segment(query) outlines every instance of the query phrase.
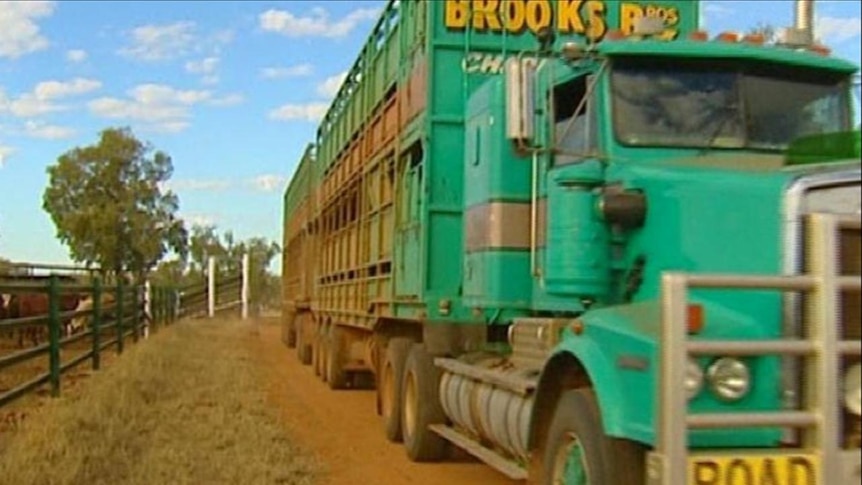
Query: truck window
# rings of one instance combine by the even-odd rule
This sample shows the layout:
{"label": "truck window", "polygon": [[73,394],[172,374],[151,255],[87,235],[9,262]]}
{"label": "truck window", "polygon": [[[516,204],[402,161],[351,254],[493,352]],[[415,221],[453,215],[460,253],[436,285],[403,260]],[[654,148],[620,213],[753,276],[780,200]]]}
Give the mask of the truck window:
{"label": "truck window", "polygon": [[795,139],[802,136],[849,130],[849,93],[848,76],[842,73],[749,62],[709,62],[675,59],[653,59],[626,60],[615,62],[612,74],[614,127],[618,141],[626,145],[653,146],[742,148],[782,151]]}
{"label": "truck window", "polygon": [[562,165],[574,163],[594,153],[596,148],[594,122],[592,118],[589,102],[583,103],[584,98],[587,94],[588,76],[584,75],[562,84],[556,87],[553,92],[554,120],[554,144],[556,153],[555,165]]}

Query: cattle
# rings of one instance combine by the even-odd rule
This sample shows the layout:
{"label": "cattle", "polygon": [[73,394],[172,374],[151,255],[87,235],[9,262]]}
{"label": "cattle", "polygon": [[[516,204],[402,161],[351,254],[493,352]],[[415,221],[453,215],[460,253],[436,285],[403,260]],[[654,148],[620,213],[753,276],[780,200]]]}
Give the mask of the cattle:
{"label": "cattle", "polygon": [[[100,298],[101,302],[102,316],[103,321],[114,317],[114,313],[111,308],[115,303],[115,296],[111,293],[103,293]],[[89,314],[74,316],[69,325],[70,329],[70,333],[74,334],[86,328],[91,321],[92,315]],[[94,300],[92,295],[88,295],[80,300],[75,310],[78,311],[85,311],[92,312]]]}
{"label": "cattle", "polygon": [[[49,296],[45,293],[23,293],[21,294],[12,294],[6,304],[6,318],[11,319],[43,316],[49,314]],[[19,328],[18,337],[18,346],[23,348],[25,339],[30,340],[34,346],[44,337],[48,327],[44,322]],[[72,311],[78,306],[81,296],[76,294],[62,294],[60,297],[59,308],[60,313]],[[61,322],[64,328],[67,329],[71,319],[66,318]],[[69,334],[68,330],[64,330],[64,334]]]}

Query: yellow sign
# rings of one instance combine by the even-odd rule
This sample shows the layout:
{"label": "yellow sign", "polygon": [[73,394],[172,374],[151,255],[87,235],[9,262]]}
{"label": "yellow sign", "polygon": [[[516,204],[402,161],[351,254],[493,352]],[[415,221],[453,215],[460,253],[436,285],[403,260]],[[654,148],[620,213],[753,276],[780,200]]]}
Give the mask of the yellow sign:
{"label": "yellow sign", "polygon": [[[528,30],[535,33],[541,29],[550,27],[560,34],[575,34],[582,35],[592,41],[600,41],[609,29],[608,14],[608,3],[603,0],[446,0],[445,9],[445,25],[448,29],[459,30],[470,27],[472,31],[519,34]],[[677,7],[664,7],[659,4],[628,2],[612,2],[620,7],[618,17],[621,31],[627,35],[633,33],[637,19],[645,16],[662,18],[667,28],[658,38],[669,40],[676,36],[680,15]]]}
{"label": "yellow sign", "polygon": [[513,34],[519,34],[527,30],[538,32],[541,28],[552,27],[558,32],[565,34],[581,34],[593,40],[600,40],[607,31],[606,13],[607,13],[605,1],[595,0],[556,0],[556,19],[552,5],[552,0],[446,0],[445,24],[448,29],[465,29],[468,25],[468,18],[471,19],[471,28],[476,31],[501,32],[505,30]]}
{"label": "yellow sign", "polygon": [[689,472],[688,485],[831,485],[817,483],[817,472],[820,463],[814,455],[795,455],[707,456],[694,456],[689,459]]}

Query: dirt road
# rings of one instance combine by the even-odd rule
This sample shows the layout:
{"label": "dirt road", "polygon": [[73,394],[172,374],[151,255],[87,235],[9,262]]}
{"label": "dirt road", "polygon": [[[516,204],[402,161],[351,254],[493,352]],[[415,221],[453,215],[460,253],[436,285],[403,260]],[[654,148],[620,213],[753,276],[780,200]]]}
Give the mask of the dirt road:
{"label": "dirt road", "polygon": [[266,367],[266,373],[270,381],[269,397],[273,405],[281,409],[281,416],[297,444],[315,455],[322,467],[321,485],[347,485],[358,484],[391,485],[409,484],[414,485],[513,485],[522,483],[511,480],[487,466],[468,457],[458,458],[445,463],[419,464],[409,461],[402,446],[388,442],[384,435],[381,419],[375,412],[375,391],[359,390],[331,391],[314,375],[311,368],[299,364],[294,353],[280,341],[280,328],[272,324],[258,324],[259,340],[253,341],[254,353]]}

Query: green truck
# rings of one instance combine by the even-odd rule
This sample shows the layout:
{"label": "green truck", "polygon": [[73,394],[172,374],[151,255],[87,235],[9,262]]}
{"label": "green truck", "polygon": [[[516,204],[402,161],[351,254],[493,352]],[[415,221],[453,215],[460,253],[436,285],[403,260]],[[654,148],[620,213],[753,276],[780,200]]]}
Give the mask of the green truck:
{"label": "green truck", "polygon": [[858,66],[834,57],[811,37],[812,2],[797,1],[797,21],[780,42],[767,42],[762,35],[699,31],[699,4],[693,1],[535,0],[389,1],[308,148],[284,194],[283,339],[333,390],[374,384],[385,434],[415,461],[442,461],[454,445],[513,478],[543,484],[840,485],[860,482],[860,179],[860,134],[853,127],[853,82]]}

